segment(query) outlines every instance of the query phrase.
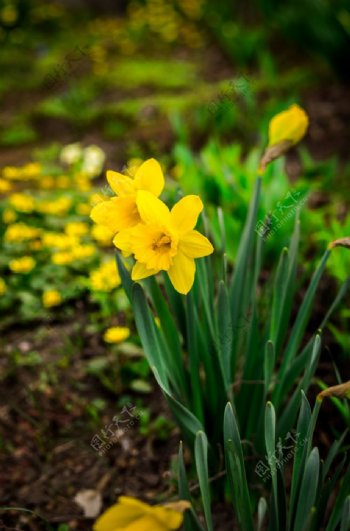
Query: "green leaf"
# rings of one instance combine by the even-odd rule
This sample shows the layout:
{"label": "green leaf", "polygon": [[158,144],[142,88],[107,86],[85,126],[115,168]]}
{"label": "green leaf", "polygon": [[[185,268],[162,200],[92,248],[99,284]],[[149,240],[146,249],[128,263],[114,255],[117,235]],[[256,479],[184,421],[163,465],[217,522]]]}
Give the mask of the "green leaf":
{"label": "green leaf", "polygon": [[247,481],[243,455],[239,431],[235,416],[231,404],[229,403],[225,407],[224,424],[224,441],[226,465],[228,479],[233,501],[233,506],[240,524],[242,531],[253,531],[254,527],[252,515],[251,503]]}
{"label": "green leaf", "polygon": [[141,339],[145,354],[150,365],[155,367],[163,386],[168,387],[168,376],[172,374],[168,367],[167,367],[164,354],[166,350],[162,348],[159,332],[155,324],[153,315],[151,312],[143,290],[139,284],[135,283],[132,289],[132,301],[137,329]]}
{"label": "green leaf", "polygon": [[274,408],[271,402],[267,402],[265,412],[265,443],[267,454],[268,461],[271,473],[272,485],[273,502],[274,516],[274,524],[273,524],[276,529],[279,529],[278,499],[278,495],[276,469],[276,422],[276,417]]}
{"label": "green leaf", "polygon": [[296,510],[296,515],[293,530],[296,531],[301,531],[305,529],[305,522],[309,520],[313,506],[315,505],[317,491],[318,487],[320,463],[318,448],[314,448],[307,459],[301,482],[298,500]]}
{"label": "green leaf", "polygon": [[226,385],[226,389],[228,389],[230,385],[232,376],[231,361],[233,332],[228,292],[227,288],[224,282],[220,280],[219,288],[218,301],[217,316],[218,320],[219,340],[220,349],[219,354],[219,359],[224,381]]}
{"label": "green leaf", "polygon": [[208,465],[208,443],[206,435],[203,431],[199,431],[196,435],[195,444],[195,457],[196,467],[199,483],[203,505],[206,522],[209,531],[213,531],[212,515],[211,510],[211,501],[209,484]]}
{"label": "green leaf", "polygon": [[169,405],[173,413],[176,420],[190,444],[192,443],[198,431],[203,431],[203,426],[195,416],[186,407],[173,397],[169,390],[163,383],[160,378],[156,367],[152,367],[155,377],[157,381],[164,393],[169,403]]}
{"label": "green leaf", "polygon": [[[181,500],[187,500],[192,503],[186,472],[184,463],[183,450],[183,444],[181,440],[179,448],[178,461],[178,476],[179,498]],[[192,507],[190,510],[185,511],[184,516],[184,531],[205,531],[200,523],[198,518]]]}
{"label": "green leaf", "polygon": [[[252,255],[255,236],[257,214],[260,195],[261,183],[261,177],[256,180],[253,199],[250,204],[247,217],[240,242],[236,260],[234,273],[230,289],[230,295],[233,330],[237,330],[240,318],[245,312],[247,304],[246,298],[248,290],[246,285],[249,285],[249,262]],[[238,340],[237,335],[234,337],[233,358],[233,370],[235,370],[236,344]]]}
{"label": "green leaf", "polygon": [[304,467],[306,456],[306,443],[299,444],[298,439],[304,441],[307,437],[308,432],[311,419],[311,409],[308,401],[303,391],[301,391],[301,404],[297,426],[296,432],[297,434],[297,442],[294,449],[294,458],[292,474],[289,519],[289,528],[291,528],[293,521],[291,520],[295,514],[295,503],[300,484],[302,471]]}
{"label": "green leaf", "polygon": [[[325,269],[331,251],[327,249],[311,280],[298,313],[293,327],[290,333],[290,338],[284,354],[280,370],[280,378],[282,378],[289,367],[291,362],[295,357],[303,337],[310,315],[315,296],[320,279]],[[280,388],[277,388],[277,391],[273,397],[276,408],[280,403],[281,399],[283,398],[280,394]]]}
{"label": "green leaf", "polygon": [[348,495],[344,502],[342,514],[340,529],[340,531],[349,531],[350,527],[350,495]]}
{"label": "green leaf", "polygon": [[277,268],[273,293],[271,313],[271,318],[269,338],[276,345],[280,335],[280,326],[283,316],[284,303],[288,285],[286,281],[288,277],[289,265],[289,253],[286,247],[282,251],[279,263]]}
{"label": "green leaf", "polygon": [[123,287],[128,298],[131,303],[132,303],[132,292],[133,282],[131,279],[130,273],[129,272],[125,266],[121,255],[118,251],[116,254],[116,259],[118,271],[122,282]]}

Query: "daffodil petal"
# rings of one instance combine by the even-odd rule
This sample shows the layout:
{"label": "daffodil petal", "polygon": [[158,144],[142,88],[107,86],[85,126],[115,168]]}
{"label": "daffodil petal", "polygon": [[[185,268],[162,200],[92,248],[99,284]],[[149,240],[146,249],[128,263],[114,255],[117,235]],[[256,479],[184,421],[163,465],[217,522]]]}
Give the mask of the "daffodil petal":
{"label": "daffodil petal", "polygon": [[135,226],[140,220],[135,200],[135,196],[126,196],[124,197],[116,197],[98,204],[91,210],[91,218],[97,223],[101,224],[110,228],[113,233]]}
{"label": "daffodil petal", "polygon": [[134,180],[127,176],[118,172],[113,171],[109,170],[106,174],[107,180],[110,186],[115,193],[119,196],[123,196],[135,194],[136,189],[135,185]]}
{"label": "daffodil petal", "polygon": [[193,229],[197,223],[198,217],[201,212],[203,208],[203,204],[199,196],[193,195],[188,195],[183,198],[177,203],[174,206],[171,211],[171,218],[173,226],[175,227],[178,233],[185,233]]}
{"label": "daffodil petal", "polygon": [[182,512],[176,511],[172,509],[160,506],[156,506],[152,511],[154,515],[160,522],[164,524],[166,530],[177,530],[182,524],[183,520],[183,516]]}
{"label": "daffodil petal", "polygon": [[140,190],[137,194],[136,202],[140,217],[144,223],[149,224],[156,224],[162,226],[170,224],[170,213],[168,207],[159,199],[149,192]]}
{"label": "daffodil petal", "polygon": [[113,240],[113,244],[120,250],[121,250],[124,256],[129,256],[133,253],[132,244],[132,240],[133,228],[129,229],[126,229],[121,231],[115,236]]}
{"label": "daffodil petal", "polygon": [[122,528],[110,529],[110,531],[167,531],[172,528],[170,528],[159,521],[150,514],[142,517],[131,523],[127,526]]}
{"label": "daffodil petal", "polygon": [[191,289],[193,285],[195,273],[195,264],[194,259],[187,257],[184,253],[179,252],[173,259],[172,265],[168,271],[169,277],[174,287],[179,293],[183,294],[187,294]]}
{"label": "daffodil petal", "polygon": [[125,526],[128,526],[139,519],[144,513],[143,509],[130,505],[122,504],[118,503],[105,511],[96,521],[93,527],[93,531],[111,531],[128,528]]}
{"label": "daffodil petal", "polygon": [[137,189],[141,190],[145,190],[150,192],[158,197],[161,193],[164,187],[164,178],[162,170],[159,163],[153,158],[146,161],[137,169],[134,180],[135,185]]}
{"label": "daffodil petal", "polygon": [[208,239],[197,231],[193,230],[182,236],[179,242],[179,250],[183,253],[190,258],[198,258],[210,255],[214,250],[213,246]]}
{"label": "daffodil petal", "polygon": [[132,270],[132,280],[135,281],[143,279],[156,274],[160,271],[153,269],[149,269],[143,264],[139,262],[136,262]]}

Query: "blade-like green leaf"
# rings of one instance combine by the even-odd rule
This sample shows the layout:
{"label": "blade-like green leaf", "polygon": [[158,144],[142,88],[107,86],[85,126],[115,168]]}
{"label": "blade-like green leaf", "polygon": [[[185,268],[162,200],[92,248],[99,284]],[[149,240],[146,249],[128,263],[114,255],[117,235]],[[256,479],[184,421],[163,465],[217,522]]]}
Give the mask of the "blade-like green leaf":
{"label": "blade-like green leaf", "polygon": [[305,522],[309,521],[310,515],[315,504],[317,491],[318,487],[319,477],[320,462],[318,449],[314,448],[310,454],[306,462],[302,478],[296,510],[296,515],[293,530],[296,531],[303,531],[305,529]]}
{"label": "blade-like green leaf", "polygon": [[211,502],[208,469],[208,443],[206,435],[203,431],[199,431],[196,435],[195,444],[195,457],[196,467],[199,483],[203,505],[206,522],[209,531],[213,531],[212,515],[211,510]]}
{"label": "blade-like green leaf", "polygon": [[274,513],[274,528],[279,529],[278,497],[277,481],[276,456],[276,417],[274,408],[271,402],[267,402],[265,412],[265,444],[267,453],[267,457],[270,470],[271,474],[272,484],[273,503]]}
{"label": "blade-like green leaf", "polygon": [[252,511],[246,475],[242,448],[239,431],[235,416],[231,405],[229,402],[225,408],[224,423],[224,439],[226,466],[229,484],[233,500],[233,506],[240,524],[242,531],[253,531],[254,527],[252,515]]}
{"label": "blade-like green leaf", "polygon": [[[184,463],[183,450],[183,446],[182,441],[180,443],[178,457],[178,477],[179,499],[182,500],[187,500],[192,503],[186,472]],[[198,518],[192,507],[184,513],[184,531],[205,531],[200,523]]]}

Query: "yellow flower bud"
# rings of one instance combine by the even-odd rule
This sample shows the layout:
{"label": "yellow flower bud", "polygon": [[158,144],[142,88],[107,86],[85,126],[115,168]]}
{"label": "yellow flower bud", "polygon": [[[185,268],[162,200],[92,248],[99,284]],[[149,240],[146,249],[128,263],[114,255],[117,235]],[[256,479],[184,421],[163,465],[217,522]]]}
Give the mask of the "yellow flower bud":
{"label": "yellow flower bud", "polygon": [[270,122],[269,127],[269,147],[287,141],[293,145],[299,142],[305,134],[309,124],[309,120],[305,111],[298,105],[294,104],[288,109],[274,116]]}

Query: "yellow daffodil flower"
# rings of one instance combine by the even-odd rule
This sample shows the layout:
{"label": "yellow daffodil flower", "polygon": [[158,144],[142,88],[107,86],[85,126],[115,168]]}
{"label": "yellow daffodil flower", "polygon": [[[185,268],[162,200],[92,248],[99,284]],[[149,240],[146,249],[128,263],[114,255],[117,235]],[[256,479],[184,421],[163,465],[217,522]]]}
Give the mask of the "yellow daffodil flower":
{"label": "yellow daffodil flower", "polygon": [[288,109],[278,114],[271,119],[269,126],[269,142],[261,160],[259,171],[263,173],[267,165],[287,151],[292,146],[299,142],[304,136],[307,130],[309,123],[309,119],[305,111],[299,106],[299,105],[295,104]]}
{"label": "yellow daffodil flower", "polygon": [[16,259],[11,260],[9,263],[9,268],[15,273],[27,273],[29,272],[35,267],[36,263],[34,259],[32,257],[28,256],[23,256],[23,257]]}
{"label": "yellow daffodil flower", "polygon": [[169,211],[168,207],[151,193],[146,191],[138,191],[136,203],[141,222],[131,229],[120,232],[114,239],[114,245],[126,254],[133,254],[136,261],[132,271],[132,280],[140,280],[157,273],[162,270],[167,272],[174,287],[180,294],[187,294],[193,286],[195,271],[195,263],[194,259],[210,255],[214,250],[212,245],[207,238],[194,229],[199,215],[203,208],[203,203],[198,196],[190,195],[183,198]]}
{"label": "yellow daffodil flower", "polygon": [[121,496],[117,504],[109,508],[106,512],[102,514],[94,524],[93,531],[170,531],[179,529],[183,522],[183,512],[190,507],[189,501],[181,501],[164,505],[151,506],[136,499],[131,497]]}
{"label": "yellow daffodil flower", "polygon": [[5,294],[7,290],[6,284],[4,280],[0,277],[0,296]]}
{"label": "yellow daffodil flower", "polygon": [[130,335],[130,331],[129,328],[125,327],[109,327],[105,332],[103,337],[105,342],[110,343],[120,343],[127,339]]}
{"label": "yellow daffodil flower", "polygon": [[106,226],[115,234],[122,230],[130,228],[141,222],[136,203],[137,192],[140,190],[145,190],[157,197],[161,194],[164,186],[164,177],[159,163],[154,159],[149,159],[139,166],[135,174],[134,178],[112,171],[107,171],[107,179],[110,186],[117,196],[104,201],[98,202],[91,211],[91,218],[97,223]]}
{"label": "yellow daffodil flower", "polygon": [[62,302],[62,298],[60,293],[56,290],[48,290],[43,293],[42,300],[44,307],[49,308],[58,305]]}

